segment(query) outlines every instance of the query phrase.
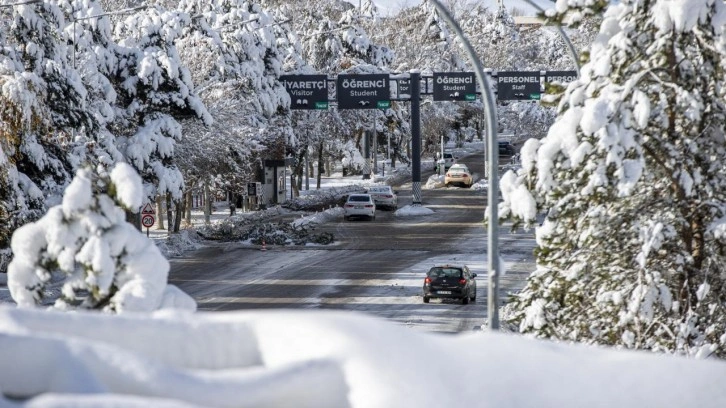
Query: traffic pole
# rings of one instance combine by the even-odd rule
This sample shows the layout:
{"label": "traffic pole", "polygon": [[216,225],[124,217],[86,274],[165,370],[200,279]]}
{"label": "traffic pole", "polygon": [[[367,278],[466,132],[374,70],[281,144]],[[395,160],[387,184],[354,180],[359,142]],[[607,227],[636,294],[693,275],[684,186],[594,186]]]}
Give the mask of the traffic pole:
{"label": "traffic pole", "polygon": [[411,92],[411,110],[410,114],[412,141],[411,142],[412,168],[412,189],[413,195],[412,206],[421,206],[421,196],[422,192],[421,187],[421,142],[420,99],[420,72],[417,70],[410,70]]}

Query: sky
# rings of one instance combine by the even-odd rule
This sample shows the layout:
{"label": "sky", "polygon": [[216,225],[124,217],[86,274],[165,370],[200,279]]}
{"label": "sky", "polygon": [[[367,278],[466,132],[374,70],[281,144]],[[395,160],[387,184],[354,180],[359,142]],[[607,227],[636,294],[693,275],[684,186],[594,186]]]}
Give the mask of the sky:
{"label": "sky", "polygon": [[[382,15],[388,15],[394,13],[403,8],[414,6],[421,3],[421,0],[373,0],[378,7]],[[504,6],[510,10],[514,7],[524,11],[528,14],[534,15],[537,11],[523,0],[504,0]],[[554,6],[554,2],[546,0],[535,0],[535,2],[544,8],[551,8]],[[497,0],[482,0],[482,3],[486,4],[493,8],[497,7]],[[356,6],[360,5],[358,0],[346,0]],[[439,0],[442,4],[446,5],[446,1]]]}

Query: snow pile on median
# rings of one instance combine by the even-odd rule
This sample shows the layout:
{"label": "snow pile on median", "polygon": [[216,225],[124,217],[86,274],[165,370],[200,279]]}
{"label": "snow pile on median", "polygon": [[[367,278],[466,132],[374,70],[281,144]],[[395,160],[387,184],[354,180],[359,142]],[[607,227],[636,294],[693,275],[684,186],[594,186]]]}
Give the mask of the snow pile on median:
{"label": "snow pile on median", "polygon": [[423,188],[426,189],[432,189],[441,188],[445,186],[445,176],[441,175],[433,174],[428,179],[426,183]]}
{"label": "snow pile on median", "polygon": [[397,210],[394,214],[396,216],[416,216],[429,215],[435,212],[429,208],[418,205],[418,206],[407,205]]}
{"label": "snow pile on median", "polygon": [[470,189],[475,190],[484,190],[488,189],[488,181],[485,179],[480,179],[470,187]]}
{"label": "snow pile on median", "polygon": [[301,218],[295,220],[291,223],[295,227],[305,226],[323,223],[337,219],[342,217],[344,212],[343,208],[339,207],[335,207],[324,211],[318,212],[314,214],[305,216],[301,216]]}

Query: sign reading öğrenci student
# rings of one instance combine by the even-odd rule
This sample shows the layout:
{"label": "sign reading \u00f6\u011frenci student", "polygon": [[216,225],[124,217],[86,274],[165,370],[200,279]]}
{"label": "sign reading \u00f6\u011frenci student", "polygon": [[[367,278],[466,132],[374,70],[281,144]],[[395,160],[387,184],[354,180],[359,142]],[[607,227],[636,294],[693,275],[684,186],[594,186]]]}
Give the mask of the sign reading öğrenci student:
{"label": "sign reading \u00f6\u011frenci student", "polygon": [[355,74],[353,75],[338,75],[337,80],[337,93],[338,109],[368,109],[385,108],[390,107],[390,95],[389,74]]}
{"label": "sign reading \u00f6\u011frenci student", "polygon": [[498,100],[539,100],[541,96],[540,71],[523,71],[519,72],[509,71],[503,71],[497,73],[497,96]]}
{"label": "sign reading \u00f6\u011frenci student", "polygon": [[551,83],[556,82],[564,85],[574,81],[577,79],[577,71],[546,71],[545,76],[545,83]]}
{"label": "sign reading \u00f6\u011frenci student", "polygon": [[280,77],[280,82],[283,84],[291,99],[291,110],[324,109],[328,108],[327,75],[284,75]]}
{"label": "sign reading \u00f6\u011frenci student", "polygon": [[476,98],[476,91],[475,76],[473,72],[451,72],[439,73],[433,72],[433,97],[434,101],[474,101]]}

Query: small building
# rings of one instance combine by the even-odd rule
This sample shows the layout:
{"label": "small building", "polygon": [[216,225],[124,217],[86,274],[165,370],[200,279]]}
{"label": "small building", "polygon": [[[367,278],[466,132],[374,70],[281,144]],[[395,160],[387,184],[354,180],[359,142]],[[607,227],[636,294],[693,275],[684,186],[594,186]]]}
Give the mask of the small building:
{"label": "small building", "polygon": [[263,161],[264,170],[264,174],[262,182],[263,204],[279,204],[285,201],[287,197],[286,180],[288,175],[286,168],[294,163],[292,158],[284,159],[267,159]]}
{"label": "small building", "polygon": [[513,18],[515,26],[516,26],[523,30],[534,29],[541,27],[544,23],[543,20],[538,17],[534,16],[514,16]]}

